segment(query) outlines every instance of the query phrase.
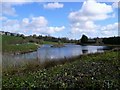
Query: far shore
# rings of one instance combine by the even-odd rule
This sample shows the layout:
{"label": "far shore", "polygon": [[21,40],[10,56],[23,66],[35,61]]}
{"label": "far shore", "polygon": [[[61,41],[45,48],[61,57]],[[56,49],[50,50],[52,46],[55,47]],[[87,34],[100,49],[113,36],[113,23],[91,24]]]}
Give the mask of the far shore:
{"label": "far shore", "polygon": [[[43,44],[37,44],[35,43],[31,45],[29,44],[30,45],[26,44],[27,47],[23,47],[19,46],[21,47],[20,51],[18,48],[20,47],[18,46],[23,44],[16,45],[12,46],[10,50],[3,52],[2,53],[2,54],[7,55],[16,55],[28,53],[32,52],[37,51],[37,49]],[[119,50],[120,45],[115,45],[105,44],[101,45],[91,44],[76,44],[79,45],[85,45],[98,46],[108,46],[112,47],[113,50]],[[57,44],[59,43],[51,43],[52,46],[50,47],[56,48],[60,48],[65,46],[65,43]],[[14,51],[11,50],[14,48]],[[50,44],[50,43],[49,42],[49,44]],[[27,46],[27,45],[28,45],[29,46]],[[16,49],[15,50],[15,48],[16,48]]]}
{"label": "far shore", "polygon": [[13,55],[23,54],[36,51],[38,48],[38,47],[42,46],[40,44],[32,43],[28,44],[28,43],[24,44],[19,44],[6,46],[6,48],[2,53],[2,54],[6,54]]}
{"label": "far shore", "polygon": [[76,44],[79,45],[85,45],[98,46],[111,46],[116,47],[120,47],[120,45],[107,44]]}
{"label": "far shore", "polygon": [[[38,51],[36,50],[42,46],[40,45],[47,44],[47,43],[40,44],[35,43],[27,44],[28,43],[24,44],[25,46],[24,48],[23,44],[18,44],[10,46],[9,44],[9,48],[11,49],[6,49],[6,51],[3,51],[2,54],[11,55],[16,55],[28,53],[36,51]],[[53,45],[50,47],[64,47],[64,44],[63,43],[59,44],[55,43],[50,43],[49,41],[48,45],[49,44]]]}

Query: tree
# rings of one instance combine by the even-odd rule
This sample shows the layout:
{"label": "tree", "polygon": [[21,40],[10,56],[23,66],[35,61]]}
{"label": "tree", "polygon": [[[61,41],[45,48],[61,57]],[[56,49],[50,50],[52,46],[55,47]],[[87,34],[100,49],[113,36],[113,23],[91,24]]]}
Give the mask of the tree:
{"label": "tree", "polygon": [[81,42],[82,43],[87,43],[88,39],[89,38],[85,35],[82,35]]}
{"label": "tree", "polygon": [[33,38],[36,38],[37,37],[36,34],[33,34]]}

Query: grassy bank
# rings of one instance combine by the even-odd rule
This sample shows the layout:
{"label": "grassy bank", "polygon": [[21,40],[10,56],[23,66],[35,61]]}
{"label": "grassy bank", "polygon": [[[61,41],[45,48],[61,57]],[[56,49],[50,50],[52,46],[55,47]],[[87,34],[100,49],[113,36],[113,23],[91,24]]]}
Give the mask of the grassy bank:
{"label": "grassy bank", "polygon": [[37,50],[38,46],[37,44],[33,43],[26,42],[22,37],[11,36],[3,35],[2,38],[2,49],[3,53],[14,54],[18,54],[32,51]]}
{"label": "grassy bank", "polygon": [[37,50],[37,48],[40,46],[34,43],[24,43],[26,44],[21,44],[11,45],[7,45],[4,47],[3,45],[3,48],[6,48],[2,50],[4,51],[3,52],[9,53],[10,55],[10,53],[13,54],[11,53],[17,54],[29,52]]}
{"label": "grassy bank", "polygon": [[27,38],[12,36],[2,35],[2,49],[3,53],[13,54],[17,54],[29,52],[37,50],[38,47],[43,44],[51,44],[55,45],[59,43],[58,42],[44,41],[43,40],[40,44],[39,42],[39,45],[35,43],[37,42],[31,42],[33,43],[28,42],[32,39],[31,38]]}
{"label": "grassy bank", "polygon": [[58,44],[58,42],[54,42],[48,41],[43,41],[42,44],[50,44],[55,45],[53,44]]}
{"label": "grassy bank", "polygon": [[17,69],[17,71],[13,70],[3,71],[3,78],[2,85],[3,89],[6,88],[48,88],[73,88],[92,89],[109,89],[111,90],[116,89],[120,89],[120,83],[119,85],[120,75],[120,66],[118,54],[120,51],[119,52],[114,51],[110,51],[98,54],[83,55],[83,56],[68,60],[67,59],[62,63],[61,64],[59,60],[58,63],[54,61],[52,62],[46,62],[41,69],[41,66],[43,66],[38,63],[33,62],[26,65],[26,67],[20,68]]}

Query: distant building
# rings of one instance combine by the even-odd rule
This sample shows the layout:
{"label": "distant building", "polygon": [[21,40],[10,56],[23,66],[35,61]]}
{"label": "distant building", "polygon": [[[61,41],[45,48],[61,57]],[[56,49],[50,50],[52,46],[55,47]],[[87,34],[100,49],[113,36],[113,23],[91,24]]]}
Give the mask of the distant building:
{"label": "distant building", "polygon": [[10,36],[12,34],[9,32],[5,32],[5,36],[6,35]]}
{"label": "distant building", "polygon": [[91,43],[96,43],[96,40],[92,39],[88,39],[88,41],[86,42]]}
{"label": "distant building", "polygon": [[103,45],[104,43],[103,44],[103,39],[101,38],[98,38],[94,39],[88,39],[87,44],[92,44],[99,45]]}
{"label": "distant building", "polygon": [[17,36],[17,34],[15,33],[11,33],[11,36]]}
{"label": "distant building", "polygon": [[101,38],[97,38],[96,41],[96,45],[103,45],[104,43],[103,44],[103,39]]}
{"label": "distant building", "polygon": [[21,36],[21,34],[17,34],[17,36]]}
{"label": "distant building", "polygon": [[5,35],[5,32],[4,31],[0,31],[0,35]]}

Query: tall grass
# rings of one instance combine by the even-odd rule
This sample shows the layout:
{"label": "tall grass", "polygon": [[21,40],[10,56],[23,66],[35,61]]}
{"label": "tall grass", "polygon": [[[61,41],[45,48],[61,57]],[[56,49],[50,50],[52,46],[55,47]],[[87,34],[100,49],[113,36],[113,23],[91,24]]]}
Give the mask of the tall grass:
{"label": "tall grass", "polygon": [[[3,68],[3,72],[12,72],[10,73],[14,72],[12,73],[24,71],[26,72],[27,70],[28,72],[30,71],[34,71],[36,70],[45,68],[45,69],[59,65],[65,64],[66,63],[70,63],[80,59],[86,61],[94,61],[101,60],[103,59],[99,56],[104,56],[104,58],[109,58],[111,56],[111,52],[110,54],[106,54],[106,52],[102,53],[100,53],[88,54],[80,55],[73,57],[66,58],[66,57],[60,59],[56,59],[48,60],[50,59],[41,62],[39,59],[27,60],[14,60],[10,59],[12,60],[7,59],[9,60],[5,60],[2,62]],[[92,58],[89,58],[90,57]]]}
{"label": "tall grass", "polygon": [[44,61],[40,62],[42,61],[38,59],[28,60],[21,60],[13,59],[15,60],[9,59],[7,59],[3,60],[2,65],[3,65],[2,70],[3,68],[3,72],[15,73],[16,72],[17,73],[22,71],[26,71],[24,72],[29,71],[34,71],[38,69],[42,69],[45,68],[45,69],[59,65],[71,62],[81,57],[82,56],[74,56],[76,57],[72,57],[66,58],[67,57],[59,59],[54,59],[50,60],[48,59]]}

